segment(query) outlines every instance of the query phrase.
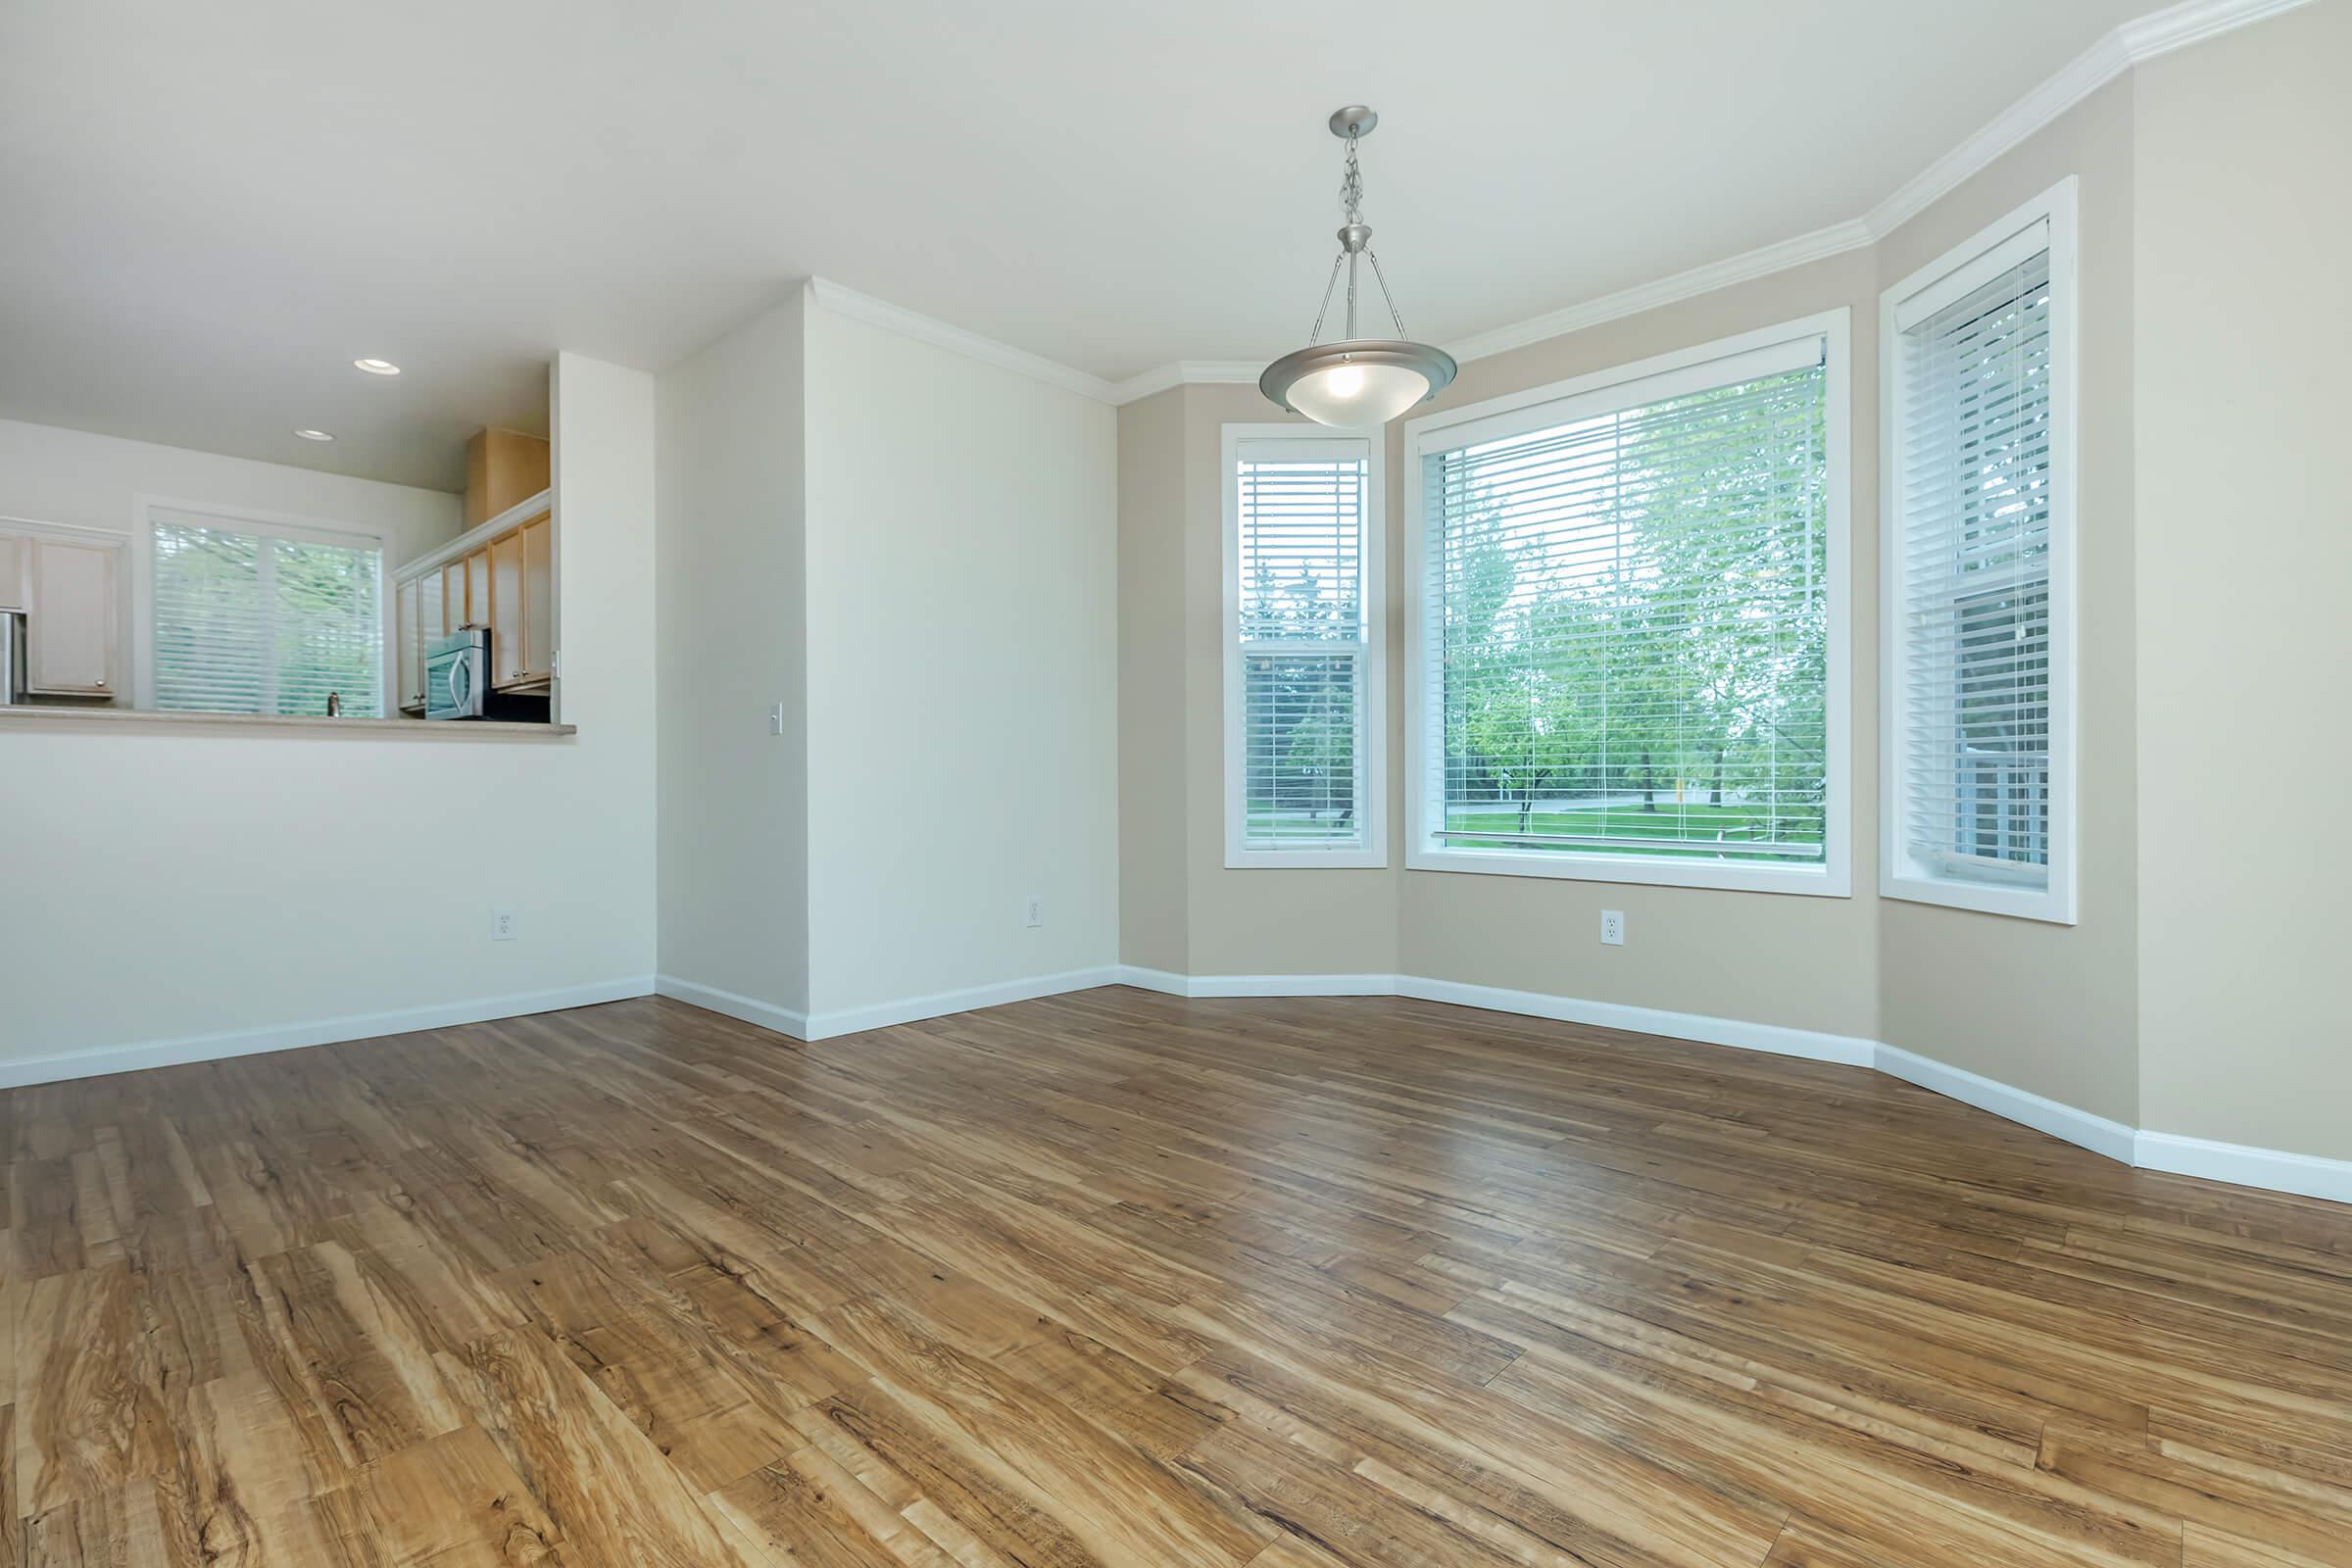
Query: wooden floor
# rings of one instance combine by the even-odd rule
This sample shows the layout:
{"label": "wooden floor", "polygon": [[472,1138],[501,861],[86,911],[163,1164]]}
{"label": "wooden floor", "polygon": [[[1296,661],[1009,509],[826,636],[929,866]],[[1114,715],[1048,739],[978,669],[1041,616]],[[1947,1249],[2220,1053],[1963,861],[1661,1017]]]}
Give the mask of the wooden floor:
{"label": "wooden floor", "polygon": [[2151,1564],[2241,1568],[2352,1563],[2352,1209],[2133,1171],[1872,1073],[1403,1001],[1182,1001],[1117,987],[808,1046],[657,1000],[5,1094],[11,1406],[0,1419],[7,1561],[114,1564],[1024,1565],[1776,1564]]}

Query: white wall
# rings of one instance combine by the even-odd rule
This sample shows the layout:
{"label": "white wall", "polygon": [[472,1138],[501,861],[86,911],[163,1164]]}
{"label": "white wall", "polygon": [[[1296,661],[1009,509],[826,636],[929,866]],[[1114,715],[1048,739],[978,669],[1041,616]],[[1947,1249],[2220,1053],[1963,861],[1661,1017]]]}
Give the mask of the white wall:
{"label": "white wall", "polygon": [[[665,977],[799,1014],[808,1008],[808,787],[803,506],[803,295],[793,297],[664,373],[659,383],[658,660],[660,695],[660,968]],[[770,733],[769,710],[785,708],[783,734]]]}
{"label": "white wall", "polygon": [[[819,1014],[1108,964],[1117,961],[1117,436],[1110,407],[821,308],[807,315],[808,578],[810,1006]],[[1023,901],[1043,897],[1045,925],[1024,927]]]}
{"label": "white wall", "polygon": [[461,497],[453,494],[37,424],[0,420],[0,514],[129,533],[133,524],[133,497],[143,495],[294,514],[374,531],[384,537],[387,569],[427,552],[463,532]]}
{"label": "white wall", "polygon": [[[169,1059],[384,1033],[647,990],[654,961],[654,706],[647,631],[653,616],[654,399],[650,376],[565,354],[557,362],[555,399],[565,717],[580,727],[576,738],[504,741],[486,735],[282,732],[15,720],[0,741],[0,818],[13,824],[0,858],[0,1082],[27,1082]],[[47,512],[65,521],[74,485],[52,473],[0,510]],[[487,940],[493,907],[516,911],[521,937],[508,944]],[[214,458],[189,473],[269,467]],[[79,1063],[45,1059],[130,1047]],[[303,471],[301,484],[355,485]]]}

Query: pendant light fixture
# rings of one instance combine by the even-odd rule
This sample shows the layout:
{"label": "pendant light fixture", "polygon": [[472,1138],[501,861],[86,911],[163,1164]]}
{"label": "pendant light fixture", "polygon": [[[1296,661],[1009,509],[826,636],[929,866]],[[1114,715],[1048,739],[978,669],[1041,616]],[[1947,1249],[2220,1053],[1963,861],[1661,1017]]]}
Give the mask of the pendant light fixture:
{"label": "pendant light fixture", "polygon": [[[1383,423],[1446,387],[1458,371],[1454,360],[1441,349],[1409,340],[1370,244],[1372,229],[1360,220],[1362,183],[1357,155],[1358,140],[1373,131],[1379,118],[1371,109],[1355,104],[1334,112],[1328,128],[1348,143],[1342,196],[1346,221],[1337,233],[1341,245],[1307,346],[1278,359],[1260,374],[1260,390],[1275,404],[1326,425],[1358,426]],[[1393,339],[1356,337],[1360,261],[1367,261],[1398,335]],[[1347,276],[1345,336],[1327,344],[1318,340],[1343,269]]]}

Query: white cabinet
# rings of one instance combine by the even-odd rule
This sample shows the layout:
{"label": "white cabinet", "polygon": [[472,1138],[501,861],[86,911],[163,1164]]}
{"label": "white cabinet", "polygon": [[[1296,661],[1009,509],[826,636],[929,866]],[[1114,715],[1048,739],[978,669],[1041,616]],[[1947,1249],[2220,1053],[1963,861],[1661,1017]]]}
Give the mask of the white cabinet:
{"label": "white cabinet", "polygon": [[26,650],[26,690],[37,695],[114,698],[121,686],[115,661],[118,640],[117,582],[119,549],[36,536],[23,543],[29,553]]}
{"label": "white cabinet", "polygon": [[0,536],[0,612],[21,612],[26,609],[27,540],[18,536]]}

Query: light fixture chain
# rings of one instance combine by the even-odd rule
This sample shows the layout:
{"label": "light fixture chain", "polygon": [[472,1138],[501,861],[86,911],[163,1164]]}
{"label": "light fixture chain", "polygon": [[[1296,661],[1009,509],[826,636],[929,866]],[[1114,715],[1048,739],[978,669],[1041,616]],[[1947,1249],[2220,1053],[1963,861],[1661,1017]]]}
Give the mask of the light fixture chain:
{"label": "light fixture chain", "polygon": [[1338,279],[1342,263],[1345,259],[1344,254],[1335,257],[1334,266],[1308,339],[1308,345],[1312,346],[1320,341],[1320,333]]}
{"label": "light fixture chain", "polygon": [[1378,286],[1389,309],[1400,339],[1409,337],[1387,282],[1377,258],[1377,254],[1367,246],[1365,253],[1372,265]]}
{"label": "light fixture chain", "polygon": [[1341,193],[1346,220],[1350,225],[1359,222],[1362,194],[1362,181],[1357,154],[1358,137],[1351,134],[1347,138],[1346,170]]}

